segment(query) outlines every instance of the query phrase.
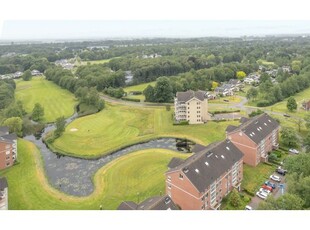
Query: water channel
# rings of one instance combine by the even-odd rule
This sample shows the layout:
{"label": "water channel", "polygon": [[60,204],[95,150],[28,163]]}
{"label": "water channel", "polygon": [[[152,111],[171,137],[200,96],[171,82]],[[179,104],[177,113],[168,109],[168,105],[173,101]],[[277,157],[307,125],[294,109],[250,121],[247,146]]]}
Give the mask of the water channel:
{"label": "water channel", "polygon": [[[59,155],[54,153],[43,143],[42,138],[47,133],[55,129],[54,125],[48,125],[44,130],[41,136],[37,138],[33,135],[23,138],[34,143],[39,149],[43,158],[46,174],[50,183],[56,188],[67,194],[78,196],[86,196],[92,193],[94,189],[94,186],[92,180],[93,175],[103,166],[115,159],[119,157],[138,150],[156,148],[167,149],[187,153],[193,144],[193,143],[174,138],[162,138],[153,140],[143,143],[137,144],[130,146],[98,159],[91,160]],[[75,114],[66,120],[68,124],[77,117],[77,114]]]}

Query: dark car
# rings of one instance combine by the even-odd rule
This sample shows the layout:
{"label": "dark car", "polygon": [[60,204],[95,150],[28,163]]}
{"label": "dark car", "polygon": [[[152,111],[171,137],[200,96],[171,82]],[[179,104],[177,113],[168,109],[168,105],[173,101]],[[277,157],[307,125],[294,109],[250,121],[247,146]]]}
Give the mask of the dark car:
{"label": "dark car", "polygon": [[267,180],[266,182],[265,180],[265,185],[266,185],[273,188],[274,190],[276,188],[276,184],[271,182]]}
{"label": "dark car", "polygon": [[277,168],[276,171],[278,174],[285,176],[285,175],[287,172],[288,171],[280,168]]}
{"label": "dark car", "polygon": [[283,116],[288,117],[289,117],[291,116],[287,114],[283,114]]}

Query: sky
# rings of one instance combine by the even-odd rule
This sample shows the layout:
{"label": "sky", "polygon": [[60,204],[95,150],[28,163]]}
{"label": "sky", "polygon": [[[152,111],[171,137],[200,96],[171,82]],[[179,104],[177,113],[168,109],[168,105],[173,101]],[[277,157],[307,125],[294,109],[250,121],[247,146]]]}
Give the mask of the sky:
{"label": "sky", "polygon": [[0,8],[0,40],[30,40],[53,39],[91,39],[114,38],[143,37],[190,37],[223,36],[235,37],[247,35],[260,36],[278,34],[310,34],[310,17],[308,4],[306,0],[295,0],[290,2],[282,1],[262,0],[258,1],[238,0],[231,1],[227,0],[152,0],[115,0],[111,1],[101,0],[89,0],[85,1],[79,0],[72,1],[58,0],[29,0],[25,1],[19,0],[2,0]]}
{"label": "sky", "polygon": [[179,38],[194,37],[204,37],[215,36],[228,37],[251,36],[277,35],[290,34],[310,34],[310,21],[272,21],[266,20],[262,21],[256,20],[6,20],[3,24],[1,39],[6,40],[35,40],[58,39],[94,39],[117,38],[161,37],[175,37]]}

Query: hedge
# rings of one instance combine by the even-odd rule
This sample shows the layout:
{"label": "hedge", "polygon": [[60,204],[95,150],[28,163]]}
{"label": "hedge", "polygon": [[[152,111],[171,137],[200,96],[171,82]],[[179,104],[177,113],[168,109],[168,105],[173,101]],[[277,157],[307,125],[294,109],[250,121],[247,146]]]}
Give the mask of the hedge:
{"label": "hedge", "polygon": [[128,98],[121,98],[121,100],[129,101],[136,102],[140,102],[140,99]]}

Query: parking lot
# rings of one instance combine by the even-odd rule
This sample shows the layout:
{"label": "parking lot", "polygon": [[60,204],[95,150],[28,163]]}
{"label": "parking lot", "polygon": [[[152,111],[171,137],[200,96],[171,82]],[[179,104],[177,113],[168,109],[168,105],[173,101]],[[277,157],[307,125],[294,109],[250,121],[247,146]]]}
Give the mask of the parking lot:
{"label": "parking lot", "polygon": [[[276,187],[271,194],[273,196],[276,198],[284,194],[286,189],[285,176],[279,175],[278,173],[274,172],[273,175],[276,175],[280,177],[281,178],[281,182],[277,182],[270,179],[267,179],[270,181],[276,184]],[[248,205],[252,207],[254,210],[258,208],[259,203],[264,201],[264,200],[255,195],[251,201]],[[278,185],[282,184],[283,189]],[[263,185],[264,181],[262,184]]]}

